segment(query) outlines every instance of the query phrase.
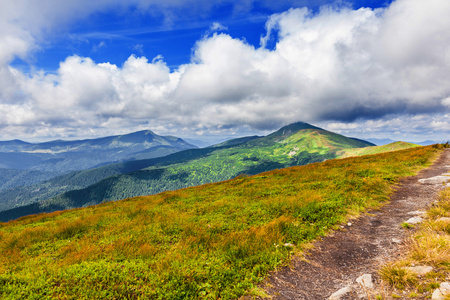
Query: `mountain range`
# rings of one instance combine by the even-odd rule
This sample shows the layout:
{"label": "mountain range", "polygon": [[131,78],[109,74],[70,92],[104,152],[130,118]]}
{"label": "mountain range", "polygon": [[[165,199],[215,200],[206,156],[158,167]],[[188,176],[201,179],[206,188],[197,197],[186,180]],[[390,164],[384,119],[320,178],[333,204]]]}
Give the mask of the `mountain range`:
{"label": "mountain range", "polygon": [[[375,146],[369,142],[340,135],[303,122],[299,122],[284,127],[266,136],[250,136],[231,140],[205,148],[184,150],[158,158],[129,160],[65,174],[37,184],[6,189],[0,192],[0,220],[5,221],[29,214],[86,206],[136,196],[154,194],[164,191],[226,180],[241,175],[250,175],[281,168],[312,163],[345,156],[347,150]],[[400,147],[410,147],[410,145],[401,145]]]}
{"label": "mountain range", "polygon": [[171,136],[160,136],[149,130],[122,135],[112,136],[102,138],[71,141],[58,140],[40,143],[29,143],[18,140],[6,141],[0,141],[0,168],[6,169],[27,170],[32,170],[46,172],[55,172],[59,174],[77,170],[82,170],[109,163],[127,160],[145,159],[164,156],[178,151],[197,147],[188,143],[180,138]]}
{"label": "mountain range", "polygon": [[160,136],[148,130],[121,135],[92,139],[72,141],[65,141],[59,140],[41,143],[29,143],[18,140],[6,141],[0,141],[0,191],[22,186],[33,185],[66,173],[79,170],[84,170],[115,162],[160,157],[183,150],[197,147],[179,138],[171,136]]}
{"label": "mountain range", "polygon": [[[380,146],[392,143],[397,142],[397,140],[393,140],[388,138],[368,138],[366,140],[378,146]],[[411,143],[424,146],[436,144],[440,143],[444,143],[447,141],[442,141],[424,140],[426,141],[416,142],[408,142]]]}

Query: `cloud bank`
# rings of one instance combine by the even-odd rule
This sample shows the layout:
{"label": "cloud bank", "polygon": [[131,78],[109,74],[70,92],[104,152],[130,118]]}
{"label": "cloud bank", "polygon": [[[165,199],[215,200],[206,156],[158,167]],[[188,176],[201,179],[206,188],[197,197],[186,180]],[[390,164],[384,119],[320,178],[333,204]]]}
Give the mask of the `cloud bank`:
{"label": "cloud bank", "polygon": [[[0,127],[5,138],[27,134],[44,136],[85,135],[91,130],[116,131],[120,129],[132,130],[146,127],[163,132],[230,133],[241,130],[271,130],[285,124],[299,120],[327,125],[330,129],[345,132],[350,130],[349,123],[371,126],[372,130],[396,132],[402,130],[415,134],[419,123],[430,130],[450,133],[450,83],[450,0],[397,0],[385,9],[362,8],[355,11],[347,7],[323,6],[317,14],[305,8],[293,9],[271,16],[266,23],[267,34],[261,38],[261,47],[255,47],[226,33],[211,32],[196,43],[190,63],[171,71],[161,56],[153,58],[131,56],[120,66],[104,62],[95,62],[87,57],[70,56],[63,61],[55,74],[33,69],[26,73],[10,65],[15,57],[25,57],[38,47],[50,27],[60,24],[68,24],[78,16],[84,16],[112,5],[121,6],[122,1],[105,1],[86,2],[84,7],[60,4],[50,10],[52,14],[44,21],[38,12],[20,18],[22,10],[33,1],[17,1],[20,5],[9,4],[0,14],[0,101]],[[153,5],[152,1],[134,1],[133,5],[149,8]],[[173,0],[164,5],[178,7],[185,2]],[[275,47],[267,48],[267,42],[274,39]],[[13,22],[8,16],[15,16],[17,21]],[[212,24],[211,28],[217,29],[218,24]]]}

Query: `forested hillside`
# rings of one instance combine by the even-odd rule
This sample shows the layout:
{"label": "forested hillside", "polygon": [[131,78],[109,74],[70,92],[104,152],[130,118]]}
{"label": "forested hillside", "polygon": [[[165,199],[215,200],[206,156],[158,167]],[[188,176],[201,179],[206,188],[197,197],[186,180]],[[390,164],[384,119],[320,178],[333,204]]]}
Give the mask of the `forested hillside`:
{"label": "forested hillside", "polygon": [[55,176],[54,172],[44,172],[32,170],[28,170],[6,169],[0,168],[0,191],[7,189],[9,189],[20,186],[27,185],[32,185],[46,180]]}

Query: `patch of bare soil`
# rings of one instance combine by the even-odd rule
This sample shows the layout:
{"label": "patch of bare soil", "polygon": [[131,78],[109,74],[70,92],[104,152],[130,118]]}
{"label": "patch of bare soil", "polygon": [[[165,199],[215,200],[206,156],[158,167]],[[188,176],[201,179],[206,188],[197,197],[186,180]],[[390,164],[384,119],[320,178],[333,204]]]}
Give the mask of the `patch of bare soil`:
{"label": "patch of bare soil", "polygon": [[[297,257],[293,259],[291,264],[271,274],[262,288],[274,299],[314,299],[327,299],[335,292],[350,285],[354,285],[356,278],[364,274],[372,274],[376,288],[381,282],[377,274],[378,269],[388,261],[393,259],[401,253],[402,242],[411,232],[402,228],[401,224],[415,215],[414,211],[423,211],[437,199],[438,192],[444,188],[442,181],[434,183],[428,182],[422,183],[418,180],[434,177],[447,172],[450,168],[450,149],[446,149],[434,164],[428,168],[421,171],[418,175],[401,180],[399,185],[391,196],[391,201],[379,210],[370,211],[357,219],[351,220],[351,225],[345,223],[342,230],[337,231],[315,243],[313,249],[308,252],[304,258]],[[356,292],[350,292],[339,299],[360,299],[361,294],[357,295]]]}

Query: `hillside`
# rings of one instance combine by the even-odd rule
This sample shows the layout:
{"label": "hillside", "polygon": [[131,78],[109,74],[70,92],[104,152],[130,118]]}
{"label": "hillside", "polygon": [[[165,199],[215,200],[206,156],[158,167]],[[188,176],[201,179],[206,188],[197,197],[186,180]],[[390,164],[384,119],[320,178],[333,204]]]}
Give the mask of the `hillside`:
{"label": "hillside", "polygon": [[[270,170],[322,161],[338,157],[337,152],[349,148],[373,146],[370,143],[345,137],[319,128],[306,123],[299,122],[286,126],[275,132],[265,137],[247,137],[229,141],[215,146],[202,149],[192,149],[157,159],[136,161],[112,165],[75,174],[71,174],[51,180],[44,185],[29,187],[28,191],[16,189],[0,193],[2,199],[15,199],[3,204],[4,211],[0,213],[0,220],[7,221],[31,213],[46,212],[96,204],[106,201],[122,199],[133,196],[154,194],[167,190],[171,190],[225,180],[244,174],[251,175]],[[10,209],[5,209],[8,204]]]}
{"label": "hillside", "polygon": [[76,170],[83,170],[107,163],[133,159],[145,159],[163,156],[179,151],[196,147],[179,138],[171,136],[160,136],[148,130],[123,135],[113,136],[94,139],[71,141],[65,141],[59,140],[41,143],[26,143],[18,140],[10,141],[0,141],[0,168],[9,169],[32,170],[51,172],[55,172],[56,175]]}
{"label": "hillside", "polygon": [[[141,131],[130,134],[78,141],[55,141],[35,144],[23,142],[19,140],[7,141],[0,141],[0,211],[47,199],[68,190],[86,187],[102,179],[113,175],[140,169],[135,167],[133,163],[128,167],[118,163],[114,166],[104,169],[99,167],[117,161],[138,160],[155,158],[165,156],[169,154],[188,149],[197,148],[179,138],[170,136],[160,136],[150,131]],[[97,171],[90,172],[91,167],[97,167]],[[68,172],[71,170],[78,170],[80,171]]]}
{"label": "hillside", "polygon": [[261,292],[255,286],[265,278],[267,272],[288,261],[290,256],[304,247],[307,243],[369,207],[375,207],[387,200],[394,184],[402,177],[413,174],[430,163],[442,149],[436,145],[358,157],[353,157],[276,170],[252,176],[241,176],[232,180],[148,196],[107,203],[87,208],[26,217],[7,223],[0,223],[0,291],[0,299],[39,298],[50,297],[54,298],[189,299],[236,299],[245,294],[257,295]]}
{"label": "hillside", "polygon": [[156,165],[164,165],[176,163],[182,163],[188,161],[194,157],[200,157],[214,151],[211,149],[194,149],[183,151],[178,154],[176,153],[165,157],[143,160],[135,160],[112,164],[107,165],[96,168],[80,171],[73,172],[55,177],[43,182],[27,186],[21,186],[0,191],[0,212],[14,207],[18,207],[50,198],[66,191],[70,190],[81,189],[94,184],[108,177],[120,174],[132,172]]}
{"label": "hillside", "polygon": [[4,169],[0,168],[0,191],[9,189],[25,185],[31,185],[36,184],[49,179],[56,175],[52,172],[44,172],[32,170],[24,170],[8,169]]}
{"label": "hillside", "polygon": [[376,146],[363,148],[350,149],[346,149],[338,152],[338,156],[342,158],[347,157],[374,154],[385,152],[394,151],[415,147],[419,147],[420,145],[415,144],[411,143],[405,142],[398,141],[400,142],[395,142],[388,144],[380,146]]}

